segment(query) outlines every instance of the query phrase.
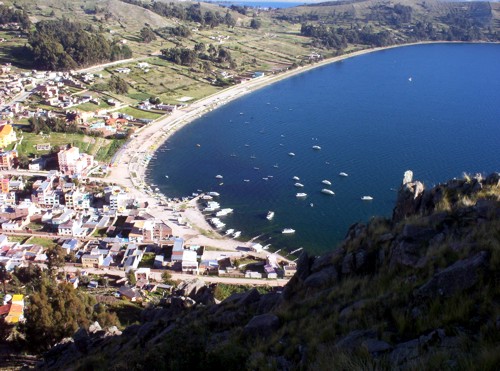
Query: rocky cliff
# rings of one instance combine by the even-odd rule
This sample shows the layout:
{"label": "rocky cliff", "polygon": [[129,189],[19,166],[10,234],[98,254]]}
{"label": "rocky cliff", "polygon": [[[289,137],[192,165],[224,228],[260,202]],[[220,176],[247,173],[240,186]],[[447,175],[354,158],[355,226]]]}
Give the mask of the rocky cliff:
{"label": "rocky cliff", "polygon": [[43,368],[56,369],[186,369],[267,369],[271,370],[324,369],[496,369],[500,363],[500,175],[493,174],[485,178],[478,176],[452,181],[427,190],[422,183],[413,181],[411,172],[406,172],[391,219],[375,218],[368,223],[353,225],[340,245],[330,253],[316,257],[303,253],[299,260],[298,271],[282,292],[262,295],[255,290],[233,295],[219,304],[213,304],[204,287],[198,283],[183,287],[185,296],[172,297],[164,307],[143,311],[143,323],[131,326],[121,333],[94,329],[92,333],[82,330],[46,354]]}

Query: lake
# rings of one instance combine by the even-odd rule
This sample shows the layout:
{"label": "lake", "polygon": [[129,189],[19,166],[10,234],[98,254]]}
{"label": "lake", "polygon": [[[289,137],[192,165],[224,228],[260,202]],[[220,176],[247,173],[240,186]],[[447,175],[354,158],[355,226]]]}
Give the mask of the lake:
{"label": "lake", "polygon": [[[345,235],[349,226],[359,221],[366,222],[375,215],[390,216],[404,171],[409,169],[428,187],[455,177],[461,177],[463,172],[487,174],[500,169],[500,44],[429,44],[395,48],[351,58],[299,74],[247,95],[207,114],[174,134],[149,165],[149,179],[170,197],[186,196],[198,190],[220,192],[220,206],[234,208],[234,213],[223,218],[228,228],[242,231],[242,238],[261,236],[259,241],[276,249],[294,250],[301,247],[313,253],[320,253],[334,248]],[[294,228],[295,234],[281,234],[283,228]],[[276,213],[271,221],[264,218],[270,209]],[[331,189],[336,195],[321,194],[323,188]],[[373,201],[361,201],[362,196],[373,196]],[[298,192],[308,193],[306,198],[296,198]],[[294,187],[297,182],[304,184],[302,188]],[[338,176],[340,172],[348,173],[347,177]],[[327,179],[332,185],[322,184]]]}

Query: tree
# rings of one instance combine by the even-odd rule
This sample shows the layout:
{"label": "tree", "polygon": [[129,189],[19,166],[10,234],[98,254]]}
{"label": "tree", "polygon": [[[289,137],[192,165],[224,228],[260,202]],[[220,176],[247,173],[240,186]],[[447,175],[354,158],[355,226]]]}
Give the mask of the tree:
{"label": "tree", "polygon": [[113,75],[110,80],[108,84],[109,88],[109,90],[114,92],[118,94],[126,94],[128,91],[128,85],[125,80],[115,75]]}
{"label": "tree", "polygon": [[145,43],[149,43],[152,41],[156,40],[156,36],[154,32],[148,27],[141,28],[140,35],[142,39]]}
{"label": "tree", "polygon": [[253,29],[259,29],[261,26],[261,21],[259,19],[253,18],[250,23],[250,27]]}
{"label": "tree", "polygon": [[174,283],[171,272],[167,270],[165,270],[162,274],[162,279],[163,283],[169,285],[173,285]]}
{"label": "tree", "polygon": [[126,275],[126,277],[128,281],[131,285],[135,285],[136,283],[136,278],[134,272],[134,270],[130,270]]}
{"label": "tree", "polygon": [[0,281],[2,282],[4,295],[6,294],[6,282],[9,278],[10,276],[4,264],[2,263],[0,263]]}
{"label": "tree", "polygon": [[65,253],[61,246],[57,245],[53,245],[48,248],[46,253],[47,257],[47,266],[49,271],[52,276],[58,271],[58,269],[64,266],[65,260]]}
{"label": "tree", "polygon": [[18,156],[18,162],[20,166],[20,167],[24,168],[28,168],[29,162],[30,164],[30,160],[29,158],[26,154],[22,153]]}

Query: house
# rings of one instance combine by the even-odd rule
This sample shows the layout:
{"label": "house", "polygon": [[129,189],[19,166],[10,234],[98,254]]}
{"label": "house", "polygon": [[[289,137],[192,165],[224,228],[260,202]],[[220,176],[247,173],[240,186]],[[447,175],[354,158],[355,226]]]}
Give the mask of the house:
{"label": "house", "polygon": [[23,295],[17,294],[12,296],[11,305],[8,315],[5,318],[5,322],[9,323],[10,324],[14,324],[24,320],[24,302]]}
{"label": "house", "polygon": [[13,142],[17,140],[16,134],[13,128],[10,124],[7,124],[0,127],[0,147],[4,148],[5,147],[6,147]]}
{"label": "house", "polygon": [[98,268],[102,265],[103,261],[103,257],[101,254],[95,255],[88,254],[84,254],[81,259],[83,268]]}
{"label": "house", "polygon": [[88,285],[86,286],[89,288],[95,289],[99,287],[97,286],[99,286],[97,281],[90,281]]}
{"label": "house", "polygon": [[131,287],[125,286],[121,286],[119,289],[119,293],[122,298],[129,300],[133,302],[139,301],[143,300],[139,292],[135,289]]}
{"label": "house", "polygon": [[285,265],[283,268],[284,272],[284,276],[286,277],[290,277],[294,275],[297,271],[297,267],[296,264],[288,264],[290,265]]}
{"label": "house", "polygon": [[68,175],[86,175],[86,173],[93,165],[94,161],[94,157],[90,155],[84,153],[80,153],[78,147],[72,147],[67,149],[63,149],[58,152],[58,157],[59,169],[63,174]]}
{"label": "house", "polygon": [[145,280],[143,281],[149,282],[150,272],[151,274],[151,269],[149,268],[140,268],[133,272],[136,279],[136,281]]}
{"label": "house", "polygon": [[76,249],[78,245],[78,240],[73,238],[74,239],[69,239],[63,242],[62,247],[66,252],[66,254],[68,254],[72,251]]}
{"label": "house", "polygon": [[154,269],[159,269],[163,268],[165,264],[164,257],[163,255],[156,255],[155,258],[153,266]]}
{"label": "house", "polygon": [[182,238],[175,238],[172,253],[171,261],[173,262],[177,262],[182,261],[184,248],[184,239]]}
{"label": "house", "polygon": [[74,289],[77,289],[78,287],[79,281],[79,277],[75,276],[75,277],[69,279],[68,282],[72,285]]}
{"label": "house", "polygon": [[277,273],[274,268],[270,265],[265,265],[264,268],[265,273],[267,277],[267,278],[272,279],[276,279],[278,278]]}
{"label": "house", "polygon": [[183,251],[182,260],[182,272],[185,273],[194,274],[198,274],[198,268],[197,255],[196,251],[186,250]]}
{"label": "house", "polygon": [[16,150],[10,150],[12,151],[1,152],[0,155],[0,169],[3,170],[9,170],[13,167],[17,165],[18,159],[18,154]]}

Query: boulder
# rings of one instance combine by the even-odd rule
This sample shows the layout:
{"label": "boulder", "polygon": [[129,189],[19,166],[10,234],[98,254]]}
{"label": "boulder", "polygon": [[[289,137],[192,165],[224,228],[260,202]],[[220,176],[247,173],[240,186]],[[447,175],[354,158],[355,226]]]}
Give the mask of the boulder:
{"label": "boulder", "polygon": [[419,339],[415,339],[407,342],[398,344],[394,349],[389,356],[390,363],[394,366],[408,363],[410,361],[415,359],[419,357]]}
{"label": "boulder", "polygon": [[330,283],[338,280],[338,275],[337,271],[334,266],[330,266],[318,272],[311,274],[304,282],[304,286],[311,288],[318,288],[323,287]]}
{"label": "boulder", "polygon": [[436,233],[432,228],[416,225],[410,224],[406,224],[403,229],[402,236],[405,240],[410,241],[427,241],[433,237]]}
{"label": "boulder", "polygon": [[277,293],[267,293],[269,294],[262,295],[258,303],[257,309],[257,313],[261,314],[269,312],[278,304],[281,298],[281,294]]}
{"label": "boulder", "polygon": [[280,323],[279,319],[276,315],[272,314],[264,314],[253,317],[244,328],[244,334],[248,336],[255,337],[264,337],[269,336],[275,331],[279,328]]}
{"label": "boulder", "polygon": [[344,320],[352,316],[355,311],[362,309],[367,305],[372,302],[372,300],[366,299],[362,299],[348,306],[341,310],[339,314],[339,318],[340,320]]}
{"label": "boulder", "polygon": [[93,334],[97,332],[102,330],[100,324],[96,321],[90,325],[89,328],[89,333]]}
{"label": "boulder", "polygon": [[351,332],[341,339],[336,343],[334,348],[339,350],[343,350],[348,352],[352,352],[358,349],[364,341],[370,339],[374,339],[377,337],[377,333],[372,330],[356,330]]}
{"label": "boulder", "polygon": [[486,251],[482,251],[472,257],[467,259],[460,260],[440,272],[435,274],[431,279],[416,291],[416,295],[422,297],[428,297],[441,296],[448,297],[474,286],[478,281],[480,277],[480,271],[486,266],[488,259],[488,254]]}
{"label": "boulder", "polygon": [[311,267],[311,272],[316,272],[321,270],[325,267],[335,264],[342,259],[345,254],[345,248],[339,247],[333,251],[324,255],[317,257],[314,261]]}
{"label": "boulder", "polygon": [[310,273],[310,269],[311,261],[307,252],[303,251],[299,257],[297,265],[297,270],[296,275],[300,280],[304,281],[308,277]]}
{"label": "boulder", "polygon": [[108,327],[106,332],[107,336],[118,336],[122,334],[122,330],[121,332],[117,327],[118,326],[110,326],[112,327]]}
{"label": "boulder", "polygon": [[392,350],[392,346],[384,341],[376,339],[368,339],[364,341],[363,341],[361,345],[368,353],[376,355],[382,353]]}
{"label": "boulder", "polygon": [[205,287],[206,287],[205,282],[197,278],[192,278],[194,279],[189,279],[184,281],[179,285],[177,290],[178,294],[184,296],[188,296],[192,298],[198,293],[198,291]]}
{"label": "boulder", "polygon": [[412,243],[405,241],[400,241],[398,245],[393,249],[391,258],[390,263],[390,267],[394,268],[399,265],[414,267],[417,267],[417,263],[419,262],[420,256],[421,245],[418,243]]}
{"label": "boulder", "polygon": [[354,269],[354,255],[353,253],[350,253],[346,254],[342,262],[342,274],[350,274]]}

